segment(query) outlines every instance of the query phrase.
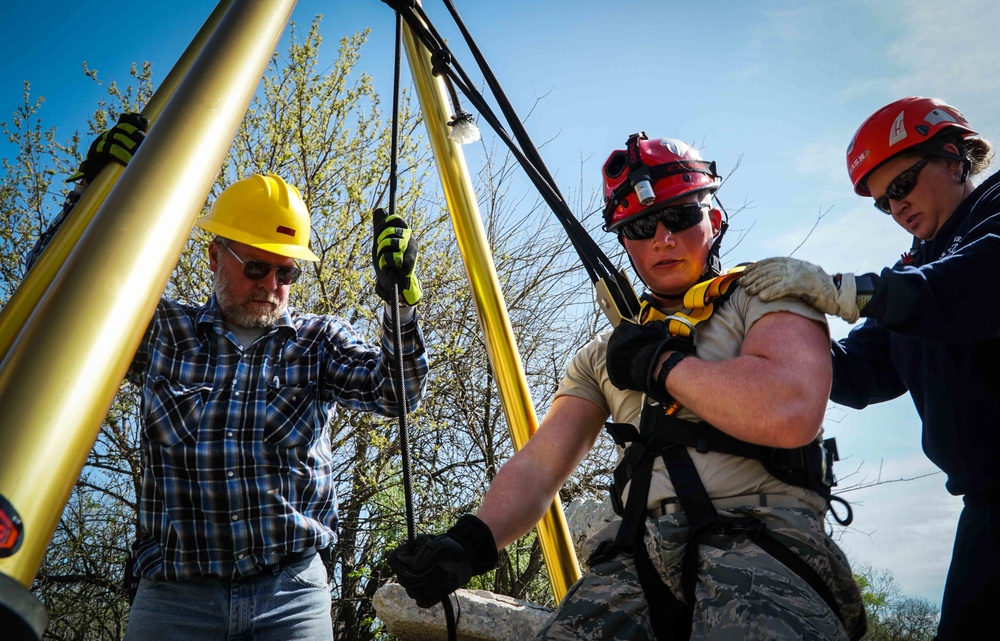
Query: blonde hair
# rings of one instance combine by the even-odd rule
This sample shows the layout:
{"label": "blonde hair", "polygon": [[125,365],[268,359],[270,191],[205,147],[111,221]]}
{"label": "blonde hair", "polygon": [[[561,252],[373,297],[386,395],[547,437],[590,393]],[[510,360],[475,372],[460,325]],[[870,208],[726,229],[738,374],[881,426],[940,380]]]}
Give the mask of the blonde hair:
{"label": "blonde hair", "polygon": [[980,173],[989,167],[994,157],[994,150],[990,142],[982,138],[968,138],[963,140],[961,144],[964,149],[964,154],[969,160],[971,164],[970,174],[974,176]]}

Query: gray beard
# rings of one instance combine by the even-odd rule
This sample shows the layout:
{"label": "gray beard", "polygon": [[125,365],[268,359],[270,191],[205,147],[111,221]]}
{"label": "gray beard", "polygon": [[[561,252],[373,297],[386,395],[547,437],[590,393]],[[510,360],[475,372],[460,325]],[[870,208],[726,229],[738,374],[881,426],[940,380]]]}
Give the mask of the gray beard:
{"label": "gray beard", "polygon": [[218,272],[215,278],[214,289],[217,301],[223,316],[229,324],[245,328],[272,328],[284,314],[287,305],[281,305],[270,311],[263,311],[256,313],[248,311],[245,306],[247,302],[255,300],[265,300],[277,304],[277,298],[261,289],[240,300],[236,299],[229,281]]}

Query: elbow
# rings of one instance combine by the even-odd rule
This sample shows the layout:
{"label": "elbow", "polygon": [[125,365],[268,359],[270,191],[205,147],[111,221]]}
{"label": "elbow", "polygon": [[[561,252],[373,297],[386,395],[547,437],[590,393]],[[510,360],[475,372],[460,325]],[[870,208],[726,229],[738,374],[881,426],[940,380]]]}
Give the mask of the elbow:
{"label": "elbow", "polygon": [[782,406],[777,409],[779,429],[775,432],[779,435],[779,441],[773,445],[780,448],[796,448],[812,443],[821,432],[830,394],[832,381],[832,369],[828,360],[824,357],[811,372],[792,380],[786,380],[785,393],[781,395]]}
{"label": "elbow", "polygon": [[816,400],[801,398],[789,400],[773,414],[769,432],[773,435],[772,443],[767,444],[773,447],[788,449],[800,447],[811,443],[821,431],[826,409],[826,403],[825,399]]}

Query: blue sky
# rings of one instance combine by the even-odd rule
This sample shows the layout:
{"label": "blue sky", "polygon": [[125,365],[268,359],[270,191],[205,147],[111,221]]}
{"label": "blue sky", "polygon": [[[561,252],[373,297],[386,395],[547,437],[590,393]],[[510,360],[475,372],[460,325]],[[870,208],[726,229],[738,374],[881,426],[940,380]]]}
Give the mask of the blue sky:
{"label": "blue sky", "polygon": [[[727,263],[790,254],[819,263],[831,271],[874,271],[892,262],[910,245],[905,233],[850,190],[843,153],[857,126],[875,109],[905,95],[936,95],[959,107],[984,137],[1000,141],[998,103],[1000,3],[990,0],[962,0],[946,3],[917,0],[651,2],[575,0],[508,0],[504,3],[455,0],[459,9],[519,113],[532,113],[526,126],[563,189],[598,189],[600,164],[636,130],[694,143],[726,173],[740,163],[720,194],[730,210],[747,201],[751,206],[734,219]],[[9,0],[0,23],[6,36],[0,43],[0,120],[6,120],[20,103],[25,79],[31,83],[32,97],[45,96],[42,118],[65,139],[76,129],[85,134],[86,121],[102,92],[80,71],[83,60],[105,80],[127,83],[130,63],[152,61],[155,81],[161,81],[216,4],[207,0],[70,2]],[[961,501],[945,493],[942,474],[913,481],[887,484],[847,494],[855,504],[855,524],[839,539],[853,560],[889,569],[908,594],[939,602]],[[935,470],[919,450],[920,425],[908,397],[859,412],[831,406],[825,429],[838,440],[844,461],[837,467],[845,485],[933,474]],[[335,54],[337,39],[367,27],[373,29],[359,67],[372,74],[387,100],[391,79],[392,13],[381,0],[300,1],[292,17],[302,29],[320,12],[327,57]],[[454,44],[459,38],[437,0],[426,0],[426,10]],[[830,325],[835,336],[845,335],[849,326],[835,319]],[[461,63],[472,73],[472,57],[456,48]],[[750,231],[735,249],[733,243],[740,229]]]}

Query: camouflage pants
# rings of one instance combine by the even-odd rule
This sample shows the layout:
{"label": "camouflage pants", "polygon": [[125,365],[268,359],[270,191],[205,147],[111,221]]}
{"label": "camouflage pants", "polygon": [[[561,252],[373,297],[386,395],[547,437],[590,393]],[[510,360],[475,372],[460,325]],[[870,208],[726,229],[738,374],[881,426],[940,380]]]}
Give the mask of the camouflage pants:
{"label": "camouflage pants", "polygon": [[[823,522],[808,509],[778,508],[743,508],[719,513],[734,516],[753,515],[765,522],[772,534],[826,579],[840,607],[836,614],[805,581],[742,534],[731,535],[713,532],[703,535],[700,541],[696,598],[691,639],[721,641],[845,641],[859,638],[864,632],[864,611],[861,597],[843,553],[823,531]],[[536,638],[556,641],[655,639],[648,614],[648,605],[640,585],[631,556],[621,556],[595,564],[568,592],[556,612]],[[681,599],[680,568],[689,533],[683,513],[647,520],[646,546],[654,565],[675,596]]]}

